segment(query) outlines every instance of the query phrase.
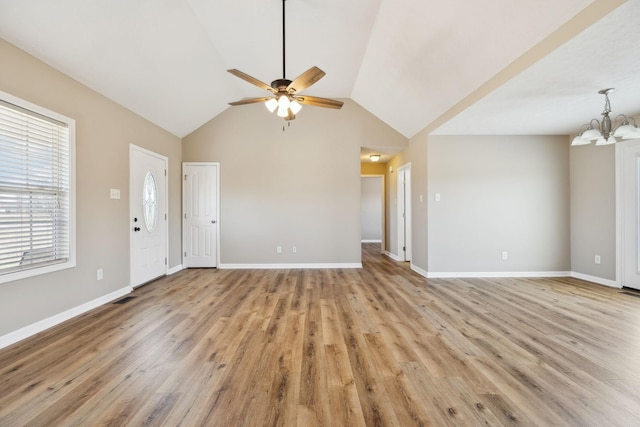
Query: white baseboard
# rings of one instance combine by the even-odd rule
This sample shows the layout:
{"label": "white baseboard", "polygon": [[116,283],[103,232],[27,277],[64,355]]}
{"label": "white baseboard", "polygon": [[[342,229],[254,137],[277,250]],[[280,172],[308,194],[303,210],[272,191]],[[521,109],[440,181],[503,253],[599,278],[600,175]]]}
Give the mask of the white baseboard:
{"label": "white baseboard", "polygon": [[312,263],[306,264],[302,263],[282,264],[230,264],[220,264],[219,269],[336,269],[347,268],[351,269],[356,268],[362,268],[362,263]]}
{"label": "white baseboard", "polygon": [[387,251],[385,251],[385,255],[394,260],[395,261],[400,261],[400,258],[396,255]]}
{"label": "white baseboard", "polygon": [[610,287],[617,288],[622,288],[616,281],[574,272],[560,271],[534,272],[428,272],[412,264],[410,269],[426,278],[480,278],[484,277],[499,278],[524,278],[547,277],[571,277]]}
{"label": "white baseboard", "polygon": [[369,240],[364,239],[360,241],[362,242],[360,243],[381,243],[382,241],[380,239],[376,240],[377,239]]}
{"label": "white baseboard", "polygon": [[426,278],[427,278],[429,273],[427,271],[420,268],[411,263],[410,266],[411,270],[417,273]]}
{"label": "white baseboard", "polygon": [[184,269],[182,264],[179,264],[179,265],[172,267],[167,270],[167,275],[172,275]]}
{"label": "white baseboard", "polygon": [[45,319],[39,321],[4,335],[0,337],[0,349],[6,347],[61,323],[72,318],[117,299],[133,291],[132,287],[129,286],[121,289],[60,313]]}
{"label": "white baseboard", "polygon": [[427,272],[427,278],[524,278],[547,277],[571,277],[571,272],[563,271],[534,271],[530,272]]}
{"label": "white baseboard", "polygon": [[575,272],[571,272],[571,277],[591,282],[614,288],[620,288],[623,287],[615,281],[598,277]]}

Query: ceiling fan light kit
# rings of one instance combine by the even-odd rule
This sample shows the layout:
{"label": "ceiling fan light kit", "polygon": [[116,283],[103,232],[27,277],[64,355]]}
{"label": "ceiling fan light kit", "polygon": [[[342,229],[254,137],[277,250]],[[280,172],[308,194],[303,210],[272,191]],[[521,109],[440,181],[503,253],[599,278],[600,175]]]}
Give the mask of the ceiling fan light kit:
{"label": "ceiling fan light kit", "polygon": [[309,69],[292,81],[286,78],[286,63],[285,5],[286,0],[282,0],[282,26],[283,78],[275,80],[269,85],[236,69],[229,69],[228,72],[254,85],[270,92],[273,96],[246,99],[228,103],[233,106],[264,102],[269,112],[274,112],[286,121],[294,120],[304,105],[308,105],[326,108],[341,109],[343,102],[335,100],[298,94],[321,79],[326,73],[315,66]]}
{"label": "ceiling fan light kit", "polygon": [[640,131],[633,117],[629,117],[623,114],[617,115],[613,122],[609,116],[611,112],[610,101],[608,95],[615,88],[606,88],[597,92],[605,96],[605,106],[603,112],[601,121],[594,118],[589,123],[582,126],[580,132],[573,138],[571,146],[587,145],[594,141],[596,146],[600,146],[614,144],[619,140],[636,139],[640,139]]}

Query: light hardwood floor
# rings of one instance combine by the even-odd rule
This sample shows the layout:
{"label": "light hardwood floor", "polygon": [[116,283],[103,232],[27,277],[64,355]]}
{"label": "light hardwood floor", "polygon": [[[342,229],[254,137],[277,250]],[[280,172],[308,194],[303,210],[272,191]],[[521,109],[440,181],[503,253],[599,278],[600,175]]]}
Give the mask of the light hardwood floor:
{"label": "light hardwood floor", "polygon": [[107,305],[0,351],[0,426],[94,426],[98,425],[235,426],[330,426],[523,425],[640,426],[640,298],[624,295],[612,289],[573,279],[455,279],[427,280],[410,271],[406,263],[397,263],[380,254],[377,245],[364,245],[363,269],[250,271],[203,269],[186,270],[136,290],[130,303]]}

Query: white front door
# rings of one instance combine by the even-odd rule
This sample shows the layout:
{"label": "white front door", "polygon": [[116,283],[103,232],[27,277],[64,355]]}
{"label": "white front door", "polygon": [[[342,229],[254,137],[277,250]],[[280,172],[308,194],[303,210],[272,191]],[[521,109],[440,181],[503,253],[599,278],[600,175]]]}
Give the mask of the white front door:
{"label": "white front door", "polygon": [[218,190],[219,174],[218,163],[183,163],[183,227],[184,253],[183,264],[184,268],[203,267],[217,267],[218,251]]}
{"label": "white front door", "polygon": [[167,266],[167,158],[131,144],[130,149],[130,272],[131,287],[139,286],[167,273]]}
{"label": "white front door", "polygon": [[633,141],[622,144],[622,176],[623,180],[622,189],[623,206],[622,211],[622,225],[623,229],[622,236],[622,245],[623,253],[619,255],[622,257],[622,285],[631,288],[640,289],[640,211],[639,207],[640,197],[640,141]]}

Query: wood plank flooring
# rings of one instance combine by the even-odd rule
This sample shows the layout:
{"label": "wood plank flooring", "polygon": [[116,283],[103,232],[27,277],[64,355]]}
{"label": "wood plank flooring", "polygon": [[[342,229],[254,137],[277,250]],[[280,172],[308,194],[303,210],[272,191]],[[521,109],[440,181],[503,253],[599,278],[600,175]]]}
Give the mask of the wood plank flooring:
{"label": "wood plank flooring", "polygon": [[189,269],[135,290],[133,300],[121,305],[109,304],[0,351],[0,426],[384,426],[468,426],[483,425],[640,426],[640,299],[575,279],[425,279],[412,272],[405,263],[397,263],[380,254],[378,245],[363,245],[363,269],[305,270],[237,270]]}

